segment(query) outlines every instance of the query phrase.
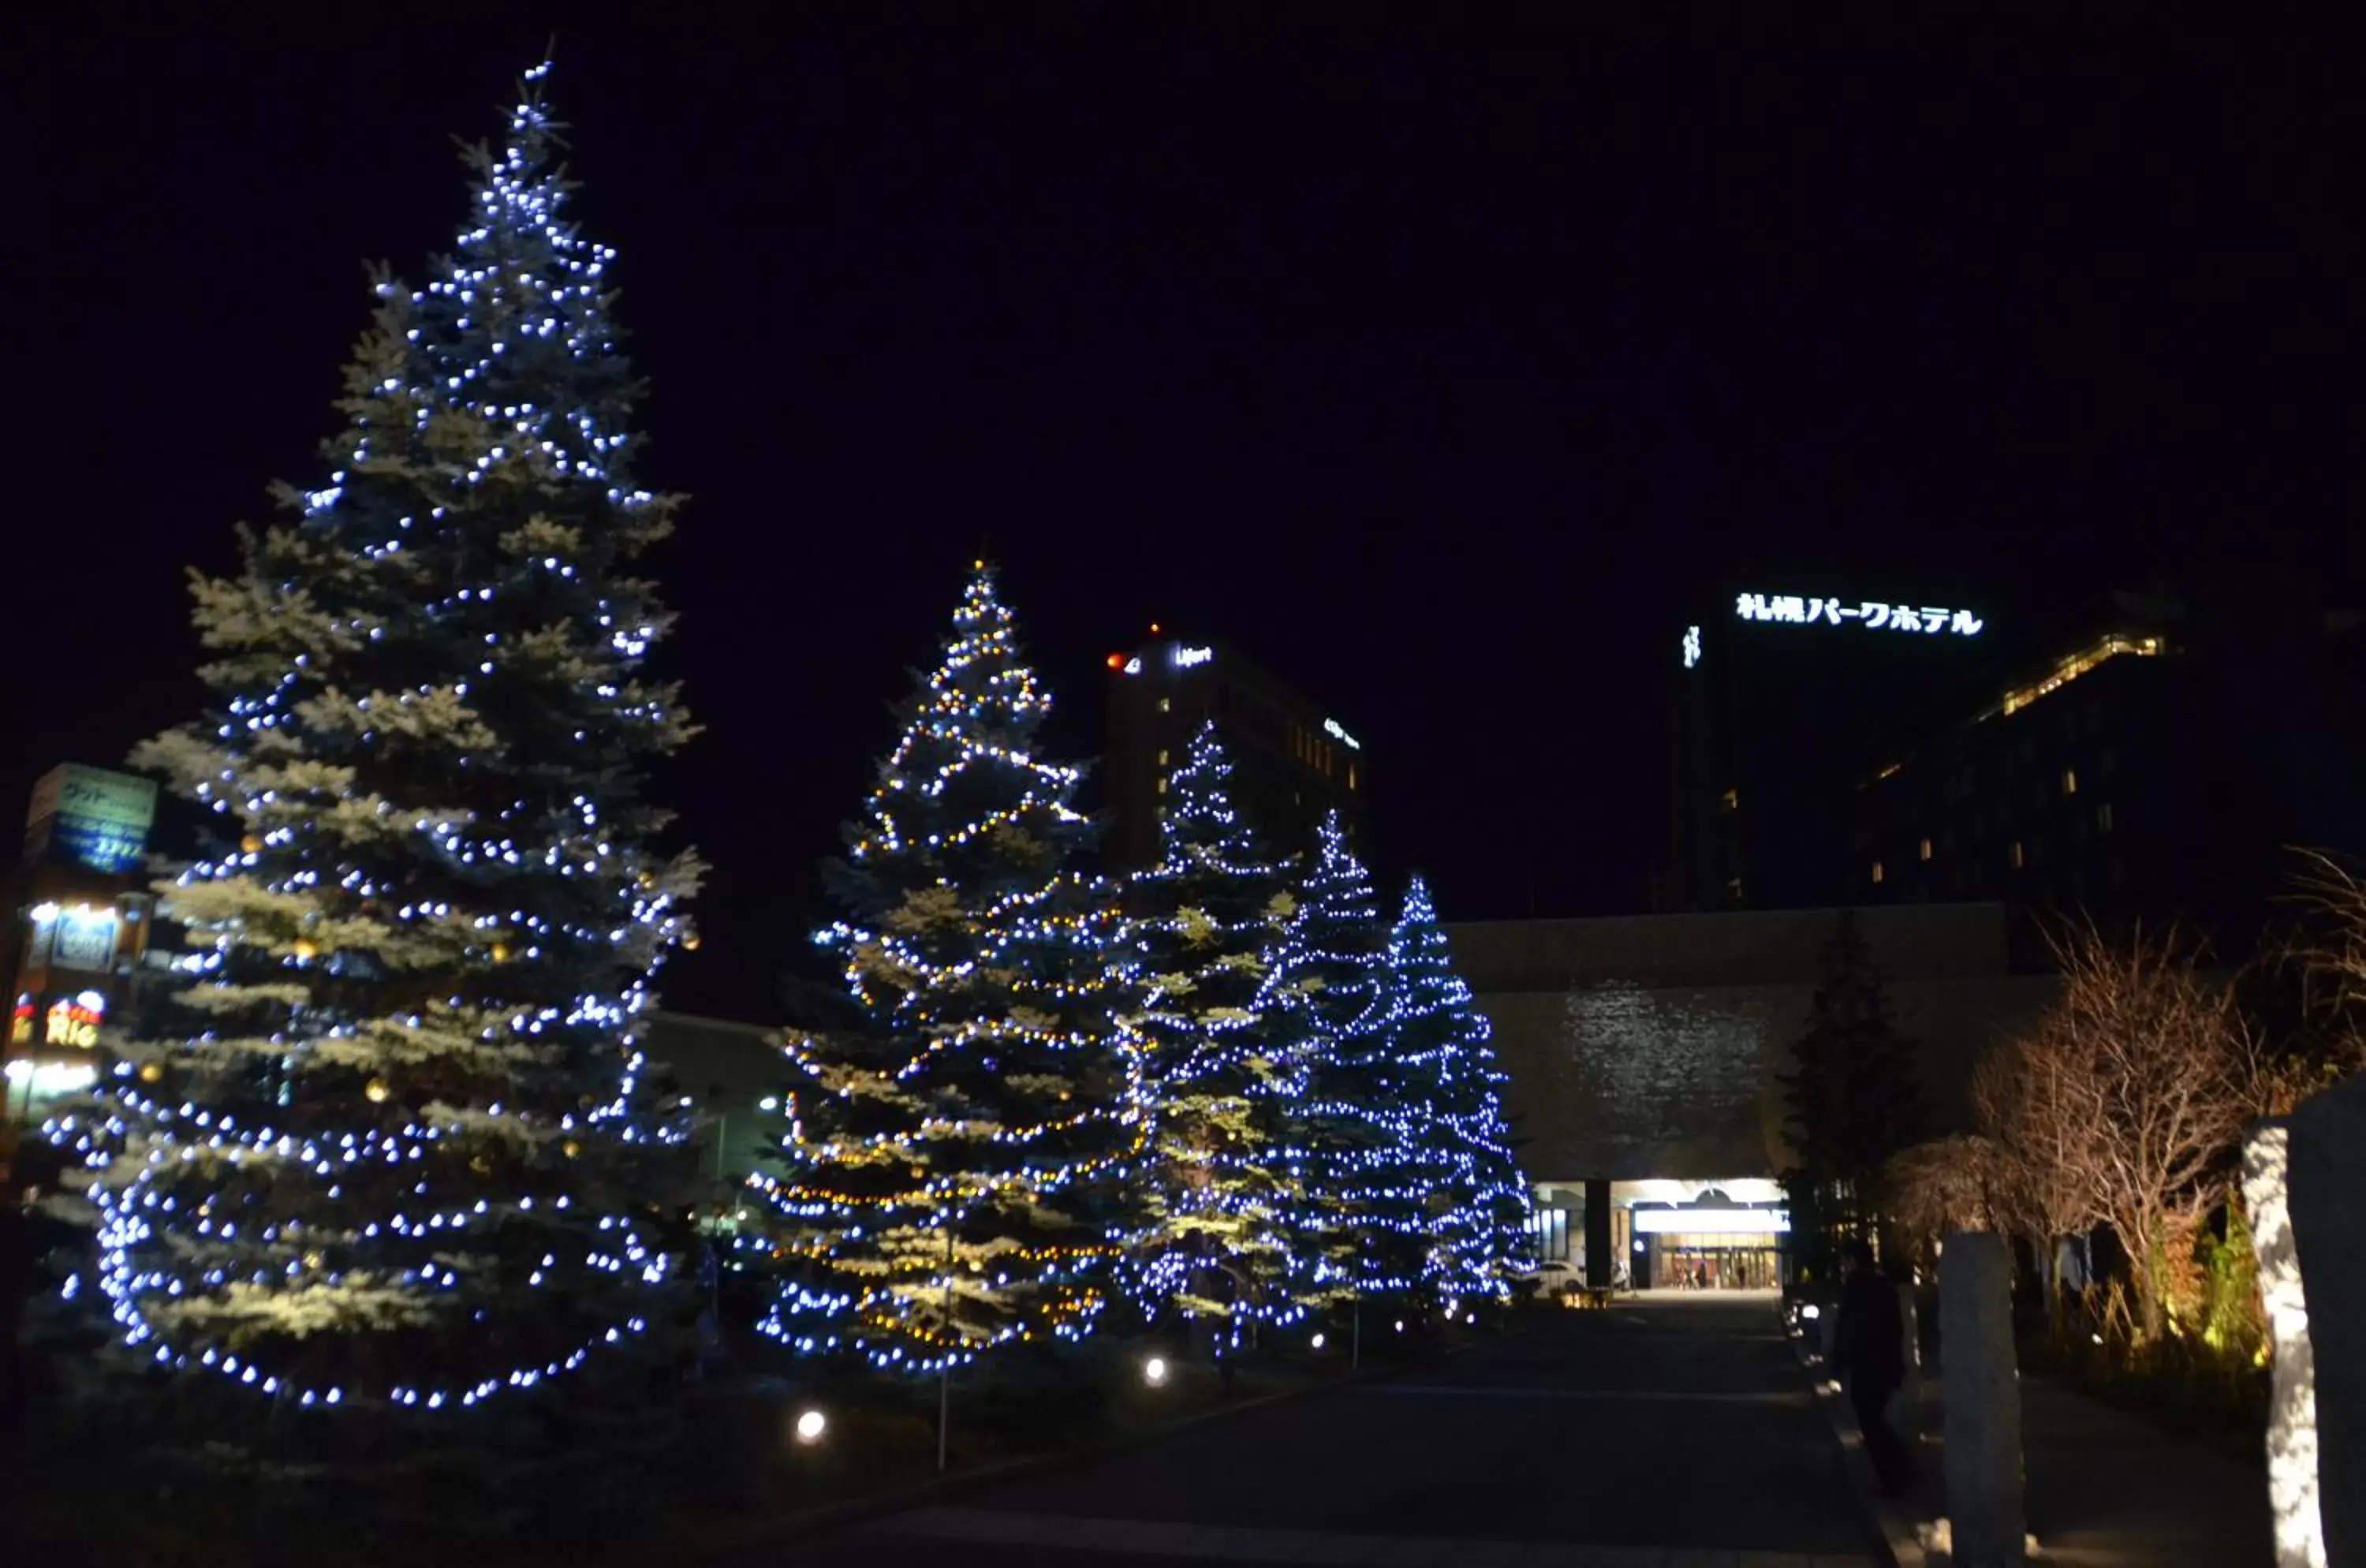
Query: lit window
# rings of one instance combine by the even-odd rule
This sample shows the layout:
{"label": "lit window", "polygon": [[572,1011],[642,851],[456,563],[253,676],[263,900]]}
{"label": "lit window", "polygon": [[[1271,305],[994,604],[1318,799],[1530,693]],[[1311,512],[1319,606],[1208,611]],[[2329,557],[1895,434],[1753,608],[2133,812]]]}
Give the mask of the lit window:
{"label": "lit window", "polygon": [[1171,699],[1162,697],[1158,704],[1158,710],[1162,713],[1171,712]]}
{"label": "lit window", "polygon": [[1346,784],[1349,790],[1353,791],[1358,788],[1358,776],[1355,765],[1351,761],[1348,767],[1346,777]]}
{"label": "lit window", "polygon": [[2024,847],[2021,841],[2016,840],[2010,846],[2009,858],[2011,867],[2016,870],[2023,868],[2025,862]]}
{"label": "lit window", "polygon": [[2062,775],[2062,792],[2066,796],[2075,795],[2078,790],[2078,777],[2075,768],[2066,768]]}
{"label": "lit window", "polygon": [[1720,809],[1730,812],[1738,809],[1738,788],[1729,787],[1722,792],[1720,798]]}
{"label": "lit window", "polygon": [[1730,898],[1737,903],[1742,900],[1743,893],[1742,881],[1738,875],[1728,879],[1727,887]]}
{"label": "lit window", "polygon": [[1919,859],[1927,863],[1932,859],[1933,852],[1932,840],[1927,837],[1919,840]]}
{"label": "lit window", "polygon": [[1158,753],[1157,760],[1159,765],[1163,767],[1167,765],[1169,761],[1169,750],[1166,749],[1161,749]]}
{"label": "lit window", "polygon": [[1885,869],[1882,862],[1876,860],[1871,864],[1870,877],[1871,883],[1877,886],[1883,883],[1885,875]]}
{"label": "lit window", "polygon": [[1165,778],[1160,778],[1157,784],[1157,793],[1162,795],[1166,795],[1168,791],[1168,780]]}
{"label": "lit window", "polygon": [[2098,831],[2103,834],[2111,834],[2114,829],[2114,818],[2112,805],[2108,801],[2099,805],[2096,809],[2096,821]]}

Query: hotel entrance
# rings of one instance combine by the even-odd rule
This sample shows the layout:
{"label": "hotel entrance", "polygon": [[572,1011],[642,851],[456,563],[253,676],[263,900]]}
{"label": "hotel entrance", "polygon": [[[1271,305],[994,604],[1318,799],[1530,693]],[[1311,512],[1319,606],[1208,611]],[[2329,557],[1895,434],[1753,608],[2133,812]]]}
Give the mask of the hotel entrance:
{"label": "hotel entrance", "polygon": [[1634,1283],[1643,1290],[1772,1292],[1782,1286],[1781,1239],[1790,1229],[1780,1190],[1773,1182],[1761,1179],[1724,1182],[1635,1184],[1639,1189],[1628,1212],[1631,1228],[1628,1254]]}
{"label": "hotel entrance", "polygon": [[1728,1291],[1773,1291],[1779,1288],[1780,1275],[1774,1235],[1707,1235],[1682,1233],[1644,1236],[1645,1250],[1639,1260],[1638,1285],[1650,1289],[1693,1289]]}

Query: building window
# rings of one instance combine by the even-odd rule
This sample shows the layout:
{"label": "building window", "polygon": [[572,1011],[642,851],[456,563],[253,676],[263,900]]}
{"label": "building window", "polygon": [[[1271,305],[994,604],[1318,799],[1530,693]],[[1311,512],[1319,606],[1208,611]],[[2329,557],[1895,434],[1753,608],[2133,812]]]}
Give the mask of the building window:
{"label": "building window", "polygon": [[2110,835],[2114,829],[2114,817],[2112,803],[2104,802],[2098,805],[2095,815],[2096,824],[2099,834]]}
{"label": "building window", "polygon": [[1565,1209],[1539,1207],[1533,1212],[1530,1222],[1538,1262],[1570,1261],[1569,1212]]}
{"label": "building window", "polygon": [[2025,863],[2025,855],[2023,844],[2017,840],[2011,844],[2009,851],[2009,861],[2011,867],[2016,870],[2023,869]]}
{"label": "building window", "polygon": [[1873,885],[1879,886],[1884,882],[1885,869],[1882,862],[1877,859],[1871,863],[1870,880]]}
{"label": "building window", "polygon": [[1157,793],[1162,795],[1166,795],[1168,791],[1169,781],[1162,777],[1157,782]]}
{"label": "building window", "polygon": [[1158,751],[1157,758],[1158,763],[1162,768],[1169,764],[1169,750],[1162,749]]}
{"label": "building window", "polygon": [[1731,901],[1738,904],[1743,900],[1743,886],[1741,876],[1729,877],[1727,884],[1727,890]]}
{"label": "building window", "polygon": [[1161,697],[1158,703],[1158,711],[1162,713],[1171,713],[1171,698]]}
{"label": "building window", "polygon": [[1734,787],[1728,787],[1722,793],[1719,799],[1720,809],[1727,812],[1738,811],[1738,789]]}
{"label": "building window", "polygon": [[1355,764],[1351,761],[1348,766],[1346,776],[1346,786],[1351,791],[1358,789],[1358,775]]}
{"label": "building window", "polygon": [[2061,784],[2062,792],[2066,796],[2075,795],[2078,790],[2078,775],[2075,768],[2066,768],[2063,773]]}
{"label": "building window", "polygon": [[1933,841],[1926,836],[1919,840],[1919,859],[1926,863],[1932,860],[1933,855]]}

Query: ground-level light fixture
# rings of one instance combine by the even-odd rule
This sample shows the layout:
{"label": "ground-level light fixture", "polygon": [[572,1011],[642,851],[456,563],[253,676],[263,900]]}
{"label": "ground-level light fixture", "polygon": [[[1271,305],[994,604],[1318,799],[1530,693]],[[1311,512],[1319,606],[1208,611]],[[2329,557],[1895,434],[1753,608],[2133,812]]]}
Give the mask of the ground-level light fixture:
{"label": "ground-level light fixture", "polygon": [[1163,1357],[1153,1356],[1144,1363],[1143,1371],[1145,1382],[1154,1387],[1164,1385],[1168,1374],[1168,1364]]}
{"label": "ground-level light fixture", "polygon": [[1803,1305],[1800,1309],[1800,1315],[1803,1320],[1811,1322],[1819,1319],[1820,1315],[1820,1307],[1816,1303],[1810,1303]]}
{"label": "ground-level light fixture", "polygon": [[1405,1325],[1403,1319],[1395,1320],[1394,1326],[1395,1331],[1401,1333],[1404,1331]]}
{"label": "ground-level light fixture", "polygon": [[818,1442],[826,1433],[828,1424],[826,1415],[820,1409],[809,1408],[799,1413],[794,1423],[794,1435],[799,1443],[809,1446]]}
{"label": "ground-level light fixture", "polygon": [[1326,1336],[1320,1331],[1312,1336],[1311,1342],[1311,1348],[1317,1350],[1324,1348],[1326,1341]]}

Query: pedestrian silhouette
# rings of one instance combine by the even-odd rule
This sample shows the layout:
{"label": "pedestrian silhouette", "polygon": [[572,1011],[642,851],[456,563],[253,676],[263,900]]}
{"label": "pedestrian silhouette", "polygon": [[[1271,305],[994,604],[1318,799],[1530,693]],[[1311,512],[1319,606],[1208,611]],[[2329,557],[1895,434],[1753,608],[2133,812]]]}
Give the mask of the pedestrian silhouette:
{"label": "pedestrian silhouette", "polygon": [[1833,1360],[1846,1386],[1868,1453],[1884,1490],[1894,1495],[1904,1488],[1910,1476],[1910,1461],[1886,1412],[1889,1400],[1903,1382],[1905,1368],[1903,1319],[1895,1286],[1880,1273],[1870,1246],[1861,1238],[1851,1241],[1847,1249],[1848,1269],[1835,1335]]}

